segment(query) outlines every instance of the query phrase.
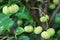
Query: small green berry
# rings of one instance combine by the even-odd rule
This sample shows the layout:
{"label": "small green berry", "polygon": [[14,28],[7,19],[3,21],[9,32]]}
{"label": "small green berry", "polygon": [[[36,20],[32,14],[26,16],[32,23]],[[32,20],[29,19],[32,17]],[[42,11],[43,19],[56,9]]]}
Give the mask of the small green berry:
{"label": "small green berry", "polygon": [[41,33],[42,38],[47,39],[51,38],[50,37],[50,34],[48,32],[44,31]]}
{"label": "small green berry", "polygon": [[29,33],[33,31],[33,27],[30,25],[24,27],[25,32],[28,32]]}
{"label": "small green berry", "polygon": [[49,6],[50,9],[55,9],[56,5],[55,7],[55,4],[50,3]]}
{"label": "small green berry", "polygon": [[52,36],[55,34],[55,30],[52,28],[50,28],[46,31]]}
{"label": "small green berry", "polygon": [[40,19],[41,22],[44,22],[48,21],[46,17],[44,16],[43,15]]}
{"label": "small green berry", "polygon": [[37,26],[34,30],[35,35],[36,34],[40,34],[42,31],[43,30],[41,26]]}
{"label": "small green berry", "polygon": [[16,4],[12,4],[9,8],[9,12],[11,13],[15,13],[18,12],[19,8],[20,7]]}
{"label": "small green berry", "polygon": [[18,20],[17,23],[18,25],[22,25],[23,23],[23,21],[22,20]]}
{"label": "small green berry", "polygon": [[2,10],[4,14],[9,14],[9,11],[8,6],[4,6]]}

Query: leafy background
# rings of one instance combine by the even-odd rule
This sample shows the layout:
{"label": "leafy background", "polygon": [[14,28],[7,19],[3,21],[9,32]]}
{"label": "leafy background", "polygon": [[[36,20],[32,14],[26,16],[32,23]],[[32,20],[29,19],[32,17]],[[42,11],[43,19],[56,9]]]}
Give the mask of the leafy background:
{"label": "leafy background", "polygon": [[[40,34],[39,35],[37,35],[33,33],[25,33],[24,30],[21,28],[22,27],[24,28],[24,26],[28,25],[36,26],[34,21],[33,21],[33,19],[29,13],[29,12],[26,7],[21,3],[21,0],[0,0],[0,37],[1,37],[1,39],[3,39],[3,40],[16,40],[16,37],[17,37],[17,40],[40,40],[41,39]],[[19,5],[20,8],[19,10],[16,14],[12,14],[12,15],[6,15],[2,13],[2,9],[5,5],[8,5],[9,6],[10,4],[16,3],[17,5]],[[57,24],[54,22],[50,26],[52,26],[56,30],[56,34],[54,35],[54,37],[51,38],[52,40],[55,39],[55,40],[60,40],[60,27],[59,28],[60,24]],[[23,24],[19,26],[17,23],[17,20],[19,20],[19,19],[23,21]],[[51,16],[53,10],[51,11],[51,9],[48,8],[49,16]],[[36,17],[38,17],[39,18],[38,14],[39,15],[38,12],[37,13]],[[60,17],[60,12],[58,11]],[[42,1],[43,4],[44,0]],[[31,0],[33,2],[34,0]],[[56,18],[57,16],[55,18]],[[29,2],[30,3],[30,2]],[[30,4],[31,5],[31,4]]]}

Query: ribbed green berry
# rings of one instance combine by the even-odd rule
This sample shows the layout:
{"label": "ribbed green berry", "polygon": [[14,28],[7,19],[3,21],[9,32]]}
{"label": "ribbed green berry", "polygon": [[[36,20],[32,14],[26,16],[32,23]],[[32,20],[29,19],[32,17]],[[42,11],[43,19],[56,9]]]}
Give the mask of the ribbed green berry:
{"label": "ribbed green berry", "polygon": [[9,11],[8,6],[4,6],[2,10],[4,14],[9,14]]}
{"label": "ribbed green berry", "polygon": [[52,28],[50,28],[46,31],[51,35],[49,36],[53,36],[55,34],[55,30]]}
{"label": "ribbed green berry", "polygon": [[55,9],[56,5],[51,3],[49,5],[50,10],[51,9]]}
{"label": "ribbed green berry", "polygon": [[28,32],[29,33],[33,31],[33,26],[29,25],[24,27],[25,32]]}
{"label": "ribbed green berry", "polygon": [[44,31],[41,33],[42,38],[47,39],[51,38],[50,37],[50,34],[48,32]]}
{"label": "ribbed green berry", "polygon": [[46,17],[44,16],[43,15],[40,19],[41,22],[44,22],[48,21]]}
{"label": "ribbed green berry", "polygon": [[40,34],[42,31],[43,30],[41,26],[37,26],[34,30],[35,35],[36,34]]}
{"label": "ribbed green berry", "polygon": [[19,6],[16,4],[12,4],[9,8],[9,12],[11,13],[15,13],[19,11]]}

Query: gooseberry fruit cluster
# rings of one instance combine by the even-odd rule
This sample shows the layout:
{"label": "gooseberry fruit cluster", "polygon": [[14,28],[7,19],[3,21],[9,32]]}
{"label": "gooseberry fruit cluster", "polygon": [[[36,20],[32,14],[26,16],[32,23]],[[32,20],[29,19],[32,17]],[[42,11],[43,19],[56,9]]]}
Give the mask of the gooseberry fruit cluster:
{"label": "gooseberry fruit cluster", "polygon": [[46,30],[48,31],[43,31],[41,34],[42,38],[47,39],[48,39],[54,35],[55,34],[55,30],[53,28],[49,28],[49,29]]}
{"label": "gooseberry fruit cluster", "polygon": [[47,15],[43,16],[40,18],[41,23],[42,22],[47,22],[49,20],[49,16]]}
{"label": "gooseberry fruit cluster", "polygon": [[18,12],[19,8],[20,7],[16,4],[12,4],[12,5],[8,7],[9,6],[4,6],[2,10],[4,14],[9,14]]}
{"label": "gooseberry fruit cluster", "polygon": [[35,26],[34,33],[36,34],[40,34],[42,32],[43,28],[41,26],[37,26],[36,28]]}
{"label": "gooseberry fruit cluster", "polygon": [[40,34],[42,31],[43,30],[41,26],[38,26],[34,28],[30,25],[24,27],[25,32],[28,32],[29,33],[33,31],[35,34]]}
{"label": "gooseberry fruit cluster", "polygon": [[29,32],[29,33],[33,31],[33,27],[30,25],[24,27],[25,32]]}

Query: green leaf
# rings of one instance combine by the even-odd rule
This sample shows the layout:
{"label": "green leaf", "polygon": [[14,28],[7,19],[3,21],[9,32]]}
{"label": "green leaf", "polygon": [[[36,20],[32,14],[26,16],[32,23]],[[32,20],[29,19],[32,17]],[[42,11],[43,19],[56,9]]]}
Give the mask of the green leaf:
{"label": "green leaf", "polygon": [[20,40],[29,40],[29,37],[27,36],[21,36],[17,39]]}
{"label": "green leaf", "polygon": [[31,20],[30,19],[30,15],[27,13],[20,13],[20,12],[16,14],[17,17],[21,19]]}
{"label": "green leaf", "polygon": [[18,13],[16,15],[18,18],[23,19],[30,20],[31,18],[31,16],[30,16],[28,11],[27,10],[24,5],[21,4],[20,9]]}
{"label": "green leaf", "polygon": [[11,21],[13,20],[9,18],[11,16],[9,15],[4,15],[2,12],[0,15],[0,34],[5,31],[11,28],[14,22],[15,21]]}
{"label": "green leaf", "polygon": [[15,31],[14,30],[15,35],[19,35],[23,33],[24,31],[25,30],[21,27],[17,27]]}
{"label": "green leaf", "polygon": [[9,37],[7,40],[14,40],[13,37]]}
{"label": "green leaf", "polygon": [[60,30],[58,30],[57,33],[60,37]]}
{"label": "green leaf", "polygon": [[60,13],[56,14],[54,21],[55,23],[60,24]]}

